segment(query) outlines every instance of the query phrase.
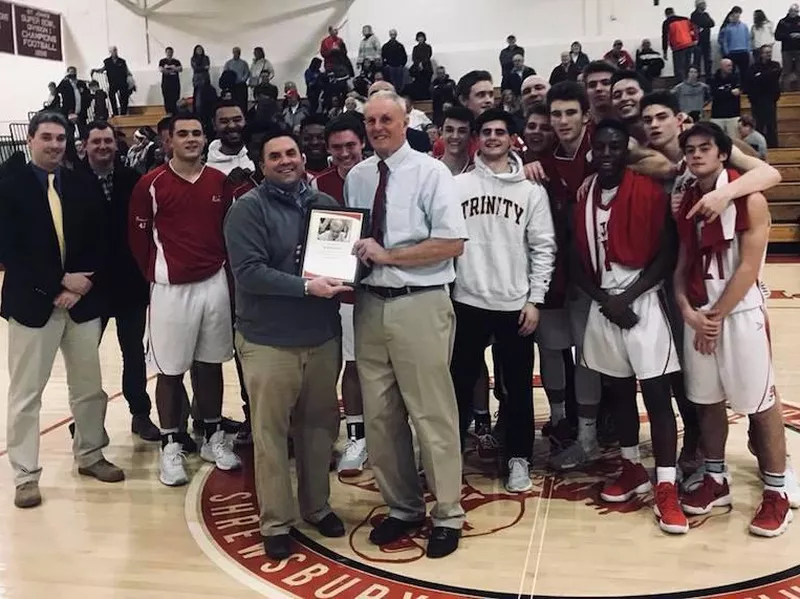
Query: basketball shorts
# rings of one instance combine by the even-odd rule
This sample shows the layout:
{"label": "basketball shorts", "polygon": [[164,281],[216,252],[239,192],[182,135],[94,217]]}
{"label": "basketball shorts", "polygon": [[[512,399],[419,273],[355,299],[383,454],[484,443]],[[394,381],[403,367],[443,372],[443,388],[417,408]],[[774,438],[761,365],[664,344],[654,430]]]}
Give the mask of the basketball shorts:
{"label": "basketball shorts", "polygon": [[666,310],[659,290],[654,289],[647,292],[635,300],[630,306],[640,321],[632,328],[625,331],[609,320],[600,312],[600,305],[593,301],[590,310],[584,339],[583,364],[590,369],[612,377],[623,378],[635,377],[640,380],[646,380],[681,370]]}
{"label": "basketball shorts", "polygon": [[343,361],[348,362],[355,361],[354,342],[354,326],[353,321],[354,308],[353,304],[340,303],[340,312],[342,331],[342,347]]}
{"label": "basketball shorts", "polygon": [[538,345],[542,348],[552,350],[563,350],[572,347],[572,339],[570,318],[568,310],[565,307],[560,309],[541,309],[539,321],[535,334],[535,338]]}
{"label": "basketball shorts", "polygon": [[220,269],[214,276],[202,281],[185,284],[152,284],[147,329],[147,363],[149,368],[161,374],[174,376],[182,374],[189,370],[194,361],[217,364],[230,360],[233,356],[233,336],[231,306],[227,278],[224,269]]}
{"label": "basketball shorts", "polygon": [[715,351],[709,355],[704,355],[694,349],[695,330],[685,324],[684,369],[688,399],[697,404],[710,405],[726,401],[732,410],[741,414],[751,414],[766,411],[775,403],[774,379],[769,334],[769,323],[766,311],[763,307],[731,313],[725,318]]}

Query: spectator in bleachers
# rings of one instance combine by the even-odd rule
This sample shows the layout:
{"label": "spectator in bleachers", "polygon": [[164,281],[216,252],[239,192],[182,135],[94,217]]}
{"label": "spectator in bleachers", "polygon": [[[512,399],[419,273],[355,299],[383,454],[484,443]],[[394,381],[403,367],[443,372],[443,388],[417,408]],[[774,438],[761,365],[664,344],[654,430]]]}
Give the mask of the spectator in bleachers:
{"label": "spectator in bleachers", "polygon": [[107,121],[109,117],[108,106],[108,95],[100,87],[99,82],[95,80],[91,80],[88,85],[90,102],[87,114],[87,121]]}
{"label": "spectator in bleachers", "polygon": [[607,52],[604,56],[604,60],[605,60],[619,69],[632,70],[635,68],[635,62],[629,53],[624,49],[622,40],[617,39],[613,42],[612,49]]}
{"label": "spectator in bleachers", "polygon": [[767,153],[767,141],[763,135],[755,129],[755,124],[752,118],[746,115],[742,115],[738,122],[738,137],[753,148],[758,154],[759,158],[766,161]]}
{"label": "spectator in bleachers", "polygon": [[77,69],[73,66],[68,66],[66,75],[57,88],[57,90],[60,100],[60,109],[62,113],[68,120],[70,124],[73,128],[77,126],[79,131],[86,122],[86,116],[88,111],[89,99],[89,94],[86,82],[77,78]]}
{"label": "spectator in bleachers", "polygon": [[436,69],[436,74],[431,83],[431,92],[433,116],[433,121],[440,124],[440,119],[443,113],[443,107],[445,103],[455,104],[456,98],[456,84],[448,74],[444,66],[439,65]]}
{"label": "spectator in bleachers", "polygon": [[253,59],[250,68],[250,77],[247,85],[255,92],[255,88],[262,84],[269,84],[274,77],[275,73],[274,68],[270,61],[266,59],[263,47],[255,47],[253,51]]}
{"label": "spectator in bleachers", "polygon": [[329,111],[333,106],[333,97],[339,97],[342,102],[350,88],[350,83],[354,75],[352,64],[346,54],[339,50],[334,50],[331,54],[332,67],[326,71],[324,81],[323,99],[322,103],[324,112]]}
{"label": "spectator in bleachers", "polygon": [[695,49],[693,63],[697,68],[699,74],[701,66],[701,59],[704,74],[708,77],[712,74],[711,48],[710,35],[715,23],[713,19],[706,11],[706,4],[705,0],[695,0],[695,9],[692,13],[690,19],[695,26],[698,38],[697,45]]}
{"label": "spectator in bleachers", "polygon": [[753,61],[759,61],[761,53],[761,48],[766,45],[772,47],[776,41],[773,23],[767,18],[763,10],[754,10],[753,21],[753,25],[750,30],[751,38],[751,45],[753,56]]}
{"label": "spectator in bleachers", "polygon": [[[653,48],[650,39],[643,39],[641,46],[636,52],[636,71],[650,81],[660,76],[664,66],[664,60],[660,54]],[[690,54],[678,54],[682,56],[681,60],[685,59],[687,68],[690,63]],[[678,78],[683,79],[687,69],[682,70],[682,75]],[[676,53],[673,49],[673,61]],[[676,67],[676,77],[677,75],[677,65]]]}
{"label": "spectator in bleachers", "polygon": [[247,110],[248,92],[248,85],[251,75],[250,68],[247,62],[241,58],[241,49],[235,46],[232,50],[232,58],[227,61],[223,68],[223,72],[231,72],[235,74],[235,78],[230,89],[234,99],[242,109],[243,112]]}
{"label": "spectator in bleachers", "polygon": [[582,51],[582,46],[579,41],[575,41],[571,44],[570,53],[570,58],[577,72],[578,73],[582,73],[584,68],[591,62],[587,54]]}
{"label": "spectator in bleachers", "polygon": [[128,111],[128,103],[131,92],[128,79],[130,72],[127,64],[125,60],[118,56],[118,51],[116,46],[110,46],[110,56],[104,59],[103,66],[98,69],[92,69],[90,74],[99,73],[105,73],[108,81],[108,93],[112,109],[114,115],[127,115]]}
{"label": "spectator in bleachers", "polygon": [[549,78],[549,82],[551,86],[562,81],[574,81],[577,79],[578,69],[572,61],[570,52],[562,52],[560,58],[561,62],[552,71]]}
{"label": "spectator in bleachers", "polygon": [[49,82],[48,85],[48,96],[47,100],[43,103],[43,107],[45,111],[60,111],[60,107],[61,103],[60,99],[55,82]]}
{"label": "spectator in bleachers", "polygon": [[273,84],[266,85],[262,84],[255,89],[255,104],[248,112],[246,117],[249,128],[253,132],[263,132],[270,128],[278,122],[279,116],[277,97],[277,89]]}
{"label": "spectator in bleachers", "polygon": [[408,59],[407,53],[403,44],[397,40],[397,32],[394,28],[389,31],[390,39],[383,45],[381,53],[383,62],[386,72],[387,79],[393,84],[398,93],[402,93],[403,88],[406,80],[406,74],[405,70]]}
{"label": "spectator in bleachers", "polygon": [[204,89],[206,85],[210,85],[210,59],[205,53],[204,47],[198,44],[194,47],[192,56],[190,61],[193,74],[192,80],[193,92],[193,105],[194,111],[199,113],[199,102],[201,102]]}
{"label": "spectator in bleachers", "polygon": [[377,37],[374,33],[370,25],[364,25],[362,29],[363,38],[360,43],[356,66],[359,71],[363,72],[365,68],[364,63],[368,60],[370,65],[373,63],[380,63],[382,60],[381,49],[381,45]]}
{"label": "spectator in bleachers", "polygon": [[426,126],[432,122],[425,112],[414,107],[414,103],[413,98],[409,95],[405,95],[404,98],[406,102],[408,118],[409,120],[407,127],[421,131],[424,131]]}
{"label": "spectator in bleachers", "polygon": [[[688,67],[691,63],[694,49],[697,43],[697,31],[691,20],[685,17],[676,15],[673,8],[665,8],[665,19],[662,25],[662,50],[665,60],[668,59],[667,52],[668,48],[672,50],[672,56],[675,76],[681,81],[685,78]],[[638,64],[638,51],[637,53],[637,66]]]}
{"label": "spectator in bleachers", "polygon": [[339,116],[343,113],[343,100],[342,96],[336,95],[331,98],[331,107],[326,113],[329,120],[331,120]]}
{"label": "spectator in bleachers", "polygon": [[499,58],[503,77],[513,69],[513,60],[514,56],[519,55],[525,56],[525,49],[517,44],[516,36],[512,34],[507,37],[507,47],[501,50]]}
{"label": "spectator in bleachers", "polygon": [[321,95],[323,91],[325,75],[321,72],[322,60],[318,57],[313,57],[310,63],[304,74],[306,86],[306,97],[308,101],[311,113],[314,113],[318,111]]}
{"label": "spectator in bleachers", "polygon": [[320,45],[320,54],[324,60],[325,70],[328,71],[332,70],[334,65],[332,53],[336,50],[343,52],[346,56],[347,50],[345,43],[338,35],[338,28],[329,25],[328,31],[329,35],[323,39]]}
{"label": "spectator in bleachers", "polygon": [[765,136],[768,147],[778,147],[777,120],[777,103],[781,94],[780,78],[781,74],[781,65],[772,59],[772,45],[761,46],[759,60],[752,65],[746,78],[744,88],[750,100],[756,129]]}
{"label": "spectator in bleachers", "polygon": [[705,83],[699,81],[699,68],[695,66],[690,66],[687,75],[686,80],[675,86],[672,91],[677,97],[680,109],[684,113],[691,116],[695,122],[700,121],[704,107],[711,101],[711,94],[710,87]]}
{"label": "spectator in bleachers", "polygon": [[779,21],[775,34],[776,39],[781,42],[782,58],[782,74],[783,78],[782,85],[784,91],[793,91],[797,90],[800,77],[800,5],[794,2],[790,7],[786,16]]}
{"label": "spectator in bleachers", "polygon": [[183,69],[181,62],[174,58],[174,49],[168,46],[165,50],[165,57],[160,60],[158,64],[162,76],[161,83],[161,87],[165,110],[167,114],[173,115],[177,113],[177,102],[180,96],[180,74]]}
{"label": "spectator in bleachers", "polygon": [[412,65],[410,69],[410,74],[413,79],[413,85],[411,93],[414,100],[425,100],[430,99],[430,88],[433,75],[432,59],[433,49],[427,42],[426,34],[421,31],[416,34],[417,43],[412,50]]}
{"label": "spectator in bleachers", "polygon": [[283,120],[285,125],[296,134],[299,133],[300,127],[302,123],[309,114],[305,106],[301,105],[298,91],[294,88],[290,88],[285,94],[287,105],[283,112]]}
{"label": "spectator in bleachers", "polygon": [[143,127],[136,130],[133,135],[134,144],[129,148],[125,161],[125,165],[140,174],[145,174],[152,168],[152,160],[148,161],[148,153],[152,156],[153,154],[155,134],[149,127]]}
{"label": "spectator in bleachers", "polygon": [[745,77],[750,64],[751,46],[750,32],[747,25],[741,21],[742,8],[735,5],[728,14],[718,34],[718,40],[722,56],[732,60],[740,77]]}
{"label": "spectator in bleachers", "polygon": [[536,70],[524,64],[524,55],[518,54],[512,58],[512,68],[507,74],[503,76],[501,83],[501,91],[506,89],[510,90],[516,95],[520,95],[521,91],[522,82],[530,76],[536,75]]}
{"label": "spectator in bleachers", "polygon": [[723,58],[719,69],[715,74],[710,84],[712,99],[711,121],[718,125],[732,138],[736,138],[738,134],[738,121],[741,114],[740,98],[741,94],[741,79],[739,73],[735,71],[733,61],[729,58]]}

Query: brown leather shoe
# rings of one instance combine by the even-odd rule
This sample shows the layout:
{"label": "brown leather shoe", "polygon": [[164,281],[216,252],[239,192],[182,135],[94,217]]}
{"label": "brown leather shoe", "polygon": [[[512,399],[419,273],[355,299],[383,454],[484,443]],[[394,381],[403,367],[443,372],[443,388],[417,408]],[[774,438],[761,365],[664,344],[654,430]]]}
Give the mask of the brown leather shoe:
{"label": "brown leather shoe", "polygon": [[79,467],[78,472],[82,475],[93,477],[100,481],[109,483],[120,482],[124,480],[125,476],[122,470],[102,457],[97,463],[87,467]]}
{"label": "brown leather shoe", "polygon": [[28,481],[16,487],[14,503],[16,507],[25,509],[36,507],[42,503],[42,499],[39,487],[38,482],[34,481]]}

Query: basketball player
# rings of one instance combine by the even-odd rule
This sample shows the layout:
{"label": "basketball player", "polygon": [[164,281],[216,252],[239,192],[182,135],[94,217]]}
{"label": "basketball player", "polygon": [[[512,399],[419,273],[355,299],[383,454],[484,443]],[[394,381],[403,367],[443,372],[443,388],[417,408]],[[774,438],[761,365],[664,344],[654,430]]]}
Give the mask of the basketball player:
{"label": "basketball player", "polygon": [[550,88],[549,82],[543,77],[536,75],[532,75],[523,80],[521,87],[521,97],[522,107],[525,115],[528,115],[533,106],[538,103],[545,103],[547,93]]}
{"label": "basketball player", "polygon": [[523,159],[523,163],[528,163],[543,159],[547,154],[552,152],[556,139],[547,109],[545,101],[535,103],[531,106],[527,113],[526,125],[523,134],[526,150]]}
{"label": "basketball player", "polygon": [[[634,377],[639,380],[650,421],[657,476],[654,509],[662,531],[677,534],[688,532],[688,523],[678,504],[675,467],[677,430],[672,406],[668,374],[679,369],[671,332],[660,298],[662,282],[669,273],[675,251],[673,230],[666,226],[668,198],[659,182],[626,169],[629,135],[622,121],[606,120],[598,123],[592,144],[592,161],[596,171],[587,196],[580,199],[574,210],[573,278],[592,299],[583,345],[583,364],[608,377],[613,398],[616,385],[626,388]],[[638,420],[634,429],[618,429],[622,451],[622,479],[636,478],[638,485],[621,493],[616,482],[607,485],[600,496],[606,501],[625,502],[635,494],[650,491],[651,482],[638,456]]]}
{"label": "basketball player", "polygon": [[474,121],[473,113],[468,109],[462,106],[455,106],[445,111],[443,116],[442,133],[441,138],[444,144],[444,153],[440,159],[450,170],[454,176],[470,171],[474,166],[469,150]]}
{"label": "basketball player", "polygon": [[183,452],[177,437],[181,419],[183,374],[194,366],[197,377],[195,400],[204,424],[205,441],[200,456],[223,470],[239,469],[241,462],[226,441],[221,425],[222,395],[222,363],[233,358],[230,295],[225,268],[226,256],[222,224],[230,203],[225,200],[225,174],[202,164],[202,152],[206,141],[200,121],[193,115],[179,115],[174,116],[169,130],[174,156],[169,162],[144,176],[134,188],[130,204],[129,239],[134,257],[151,286],[148,337],[148,364],[158,372],[156,395],[162,438],[159,479],[164,485],[175,486],[189,482],[182,460]]}
{"label": "basketball player", "polygon": [[769,325],[758,279],[762,270],[769,236],[770,217],[766,199],[758,192],[734,200],[713,223],[687,217],[702,194],[738,178],[738,171],[724,168],[731,151],[731,141],[716,124],[698,123],[681,135],[680,142],[689,169],[697,180],[685,193],[677,213],[680,238],[680,254],[675,276],[676,296],[686,323],[684,345],[688,396],[700,409],[706,472],[702,484],[682,499],[683,510],[690,514],[707,514],[715,507],[731,505],[732,499],[723,468],[728,428],[726,401],[734,411],[750,416],[754,450],[758,459],[764,486],[762,501],[748,528],[752,534],[768,537],[778,536],[786,530],[793,517],[786,491],[786,446],[782,418],[775,394],[769,336]]}
{"label": "basketball player", "polygon": [[520,493],[530,490],[529,462],[533,441],[533,420],[531,379],[533,372],[533,345],[530,339],[539,322],[539,309],[549,285],[555,257],[555,242],[547,197],[543,188],[526,180],[521,159],[511,151],[511,138],[516,124],[512,115],[500,109],[490,109],[477,118],[476,123],[480,144],[474,170],[456,178],[460,192],[461,204],[471,243],[457,261],[453,300],[457,326],[451,368],[459,409],[462,451],[472,415],[473,392],[479,376],[485,350],[492,336],[506,391],[503,403],[506,418],[505,437],[499,441],[505,448],[509,474],[506,484],[508,492]]}
{"label": "basketball player", "polygon": [[649,92],[651,87],[648,81],[638,73],[634,71],[619,71],[613,75],[611,91],[612,104],[617,117],[625,123],[631,136],[642,145],[646,145],[648,140],[641,122],[640,102],[645,93]]}
{"label": "basketball player", "polygon": [[[345,363],[341,381],[347,436],[347,443],[337,465],[337,472],[344,477],[356,476],[362,472],[368,458],[364,423],[363,404],[354,351],[353,310],[354,297],[352,293],[343,293],[340,297],[341,301],[340,310],[342,326],[342,354]],[[329,195],[344,206],[344,182],[347,175],[354,166],[362,161],[365,141],[365,132],[363,122],[355,116],[342,115],[329,122],[325,128],[327,152],[331,156],[332,166],[318,175],[312,182],[312,187]]]}
{"label": "basketball player", "polygon": [[327,116],[320,114],[311,114],[304,119],[300,128],[300,135],[301,147],[305,157],[306,165],[306,171],[309,177],[312,178],[328,168],[328,154],[326,149],[325,134],[325,127],[328,121]]}
{"label": "basketball player", "polygon": [[616,67],[604,61],[593,61],[585,67],[583,72],[584,78],[584,83],[590,106],[591,121],[595,124],[606,118],[612,117],[614,110],[611,95],[612,78],[617,71]]}
{"label": "basketball player", "polygon": [[[474,118],[494,106],[494,88],[491,74],[487,71],[474,70],[467,73],[459,79],[456,89],[457,98],[460,104],[471,112]],[[444,154],[444,142],[441,138],[433,145],[433,156],[438,158]],[[473,159],[478,147],[478,140],[477,136],[471,136],[469,147],[469,156]]]}

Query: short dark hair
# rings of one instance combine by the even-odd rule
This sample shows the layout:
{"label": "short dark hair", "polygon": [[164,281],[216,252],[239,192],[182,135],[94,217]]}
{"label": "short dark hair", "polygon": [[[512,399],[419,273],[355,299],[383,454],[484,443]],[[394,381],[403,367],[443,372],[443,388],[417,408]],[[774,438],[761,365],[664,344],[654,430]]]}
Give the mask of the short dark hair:
{"label": "short dark hair", "polygon": [[170,136],[173,136],[174,134],[177,122],[182,121],[196,121],[201,123],[201,130],[202,128],[202,122],[199,116],[194,113],[190,112],[179,112],[170,118],[169,127],[168,127]]}
{"label": "short dark hair", "polygon": [[669,17],[670,16],[674,15],[675,13],[674,9],[670,7],[669,7],[665,9],[665,16]]}
{"label": "short dark hair", "polygon": [[235,101],[231,99],[224,99],[217,102],[214,107],[213,114],[213,118],[216,119],[217,111],[223,108],[239,108],[244,116],[244,111],[239,104]]}
{"label": "short dark hair", "polygon": [[472,111],[461,105],[455,105],[443,112],[442,125],[446,119],[450,119],[467,123],[472,131],[474,129],[475,119]]}
{"label": "short dark hair", "polygon": [[31,119],[28,126],[28,136],[33,138],[38,130],[39,126],[46,123],[50,123],[62,126],[65,131],[65,133],[69,131],[69,124],[65,117],[60,113],[52,111],[39,111]]}
{"label": "short dark hair", "polygon": [[167,116],[159,120],[157,124],[157,131],[159,134],[164,131],[168,131],[170,129],[170,125],[173,117]]}
{"label": "short dark hair", "polygon": [[325,127],[328,125],[329,119],[325,114],[321,113],[313,113],[306,116],[303,120],[300,126],[301,130],[310,125],[319,125]]}
{"label": "short dark hair", "polygon": [[291,130],[285,127],[276,125],[265,132],[260,143],[260,154],[262,162],[265,156],[264,151],[264,147],[268,142],[281,137],[287,137],[294,141],[298,148],[302,151],[300,142],[298,136]]}
{"label": "short dark hair", "polygon": [[640,111],[643,112],[646,107],[654,105],[661,105],[671,110],[676,115],[681,112],[677,96],[669,91],[663,90],[659,90],[645,95],[640,102]]}
{"label": "short dark hair", "polygon": [[612,91],[614,86],[614,85],[620,81],[628,79],[635,80],[644,93],[649,93],[652,89],[652,85],[649,80],[645,78],[642,74],[637,71],[629,70],[618,70],[612,75],[611,82]]}
{"label": "short dark hair", "polygon": [[92,130],[99,130],[104,131],[110,129],[116,140],[117,133],[115,128],[106,121],[102,120],[95,120],[88,123],[85,129],[83,137],[84,140],[87,140]]}
{"label": "short dark hair", "polygon": [[488,122],[499,120],[505,122],[509,135],[513,135],[517,133],[517,126],[513,116],[508,112],[500,108],[492,108],[485,111],[475,119],[475,123],[474,127],[477,132]]}
{"label": "short dark hair", "polygon": [[349,114],[345,113],[329,121],[325,128],[325,139],[326,145],[331,135],[338,132],[351,131],[360,139],[363,144],[366,140],[365,126],[361,120]]}
{"label": "short dark hair", "polygon": [[549,117],[547,106],[542,102],[536,102],[529,107],[526,117],[526,121],[531,115],[535,115]]}
{"label": "short dark hair", "polygon": [[174,50],[171,46],[167,46],[165,49],[165,51],[173,51],[174,53]]}
{"label": "short dark hair", "polygon": [[755,123],[751,116],[747,115],[741,115],[739,119],[739,123],[742,125],[747,126],[753,128],[755,128]]}
{"label": "short dark hair", "polygon": [[464,97],[468,97],[473,86],[482,81],[486,81],[493,83],[492,75],[486,70],[472,70],[461,77],[458,82],[456,88],[456,93],[457,99]]}
{"label": "short dark hair", "polygon": [[604,118],[595,126],[595,137],[602,129],[611,129],[620,132],[627,140],[630,138],[630,134],[626,125],[621,120],[612,118]]}
{"label": "short dark hair", "polygon": [[679,140],[681,151],[685,153],[685,148],[689,138],[697,136],[707,137],[713,140],[723,154],[724,152],[729,158],[732,150],[732,142],[729,136],[715,123],[707,121],[700,121],[687,130],[681,133]]}
{"label": "short dark hair", "polygon": [[603,60],[596,60],[589,63],[584,69],[583,74],[585,82],[589,75],[597,73],[607,73],[613,76],[618,70],[615,66]]}
{"label": "short dark hair", "polygon": [[99,87],[99,83],[97,80],[93,79],[88,82],[88,87],[91,87],[95,86]]}
{"label": "short dark hair", "polygon": [[737,5],[738,6],[735,6],[731,9],[730,14],[736,14],[734,13],[742,14],[743,12],[742,8],[741,7]]}
{"label": "short dark hair", "polygon": [[576,82],[568,81],[564,81],[556,84],[548,90],[546,98],[548,113],[553,101],[577,101],[580,105],[583,112],[585,113],[589,111],[589,101],[584,86]]}

